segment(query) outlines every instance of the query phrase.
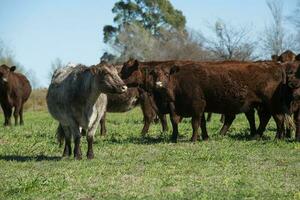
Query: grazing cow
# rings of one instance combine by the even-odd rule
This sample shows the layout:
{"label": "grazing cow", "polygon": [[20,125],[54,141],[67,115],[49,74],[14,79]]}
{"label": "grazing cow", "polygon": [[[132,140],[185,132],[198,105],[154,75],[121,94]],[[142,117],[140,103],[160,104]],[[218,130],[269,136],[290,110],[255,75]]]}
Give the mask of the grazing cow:
{"label": "grazing cow", "polygon": [[11,120],[12,110],[14,107],[14,113],[13,113],[15,121],[15,125],[18,125],[18,116],[20,119],[19,124],[22,125],[24,124],[23,115],[23,105],[28,99],[31,93],[31,86],[28,80],[23,74],[15,72],[16,66],[9,67],[5,65],[0,65],[0,101],[2,109],[3,110],[5,119],[4,126],[11,125]]}
{"label": "grazing cow", "polygon": [[[160,94],[156,91],[151,89],[153,86],[150,74],[151,70],[157,67],[166,68],[171,68],[174,64],[179,65],[191,64],[196,63],[212,63],[210,62],[204,62],[182,61],[178,61],[174,60],[168,61],[160,61],[144,62],[140,62],[136,60],[129,60],[128,62],[124,63],[123,67],[121,71],[121,76],[125,83],[129,86],[138,86],[144,88],[152,94],[154,98],[154,105],[156,105],[159,115],[171,113],[168,106],[162,99]],[[245,113],[250,125],[251,135],[255,135],[256,129],[255,127],[254,110],[252,110],[246,113]],[[220,134],[225,135],[235,117],[235,116],[231,115],[227,115],[224,120],[224,124],[220,131]],[[214,62],[214,63],[222,66],[223,62]],[[203,139],[207,139],[207,135],[203,135]],[[181,119],[178,115],[177,117],[177,121]]]}
{"label": "grazing cow", "polygon": [[[173,130],[172,140],[176,142],[178,133],[177,122],[175,118],[178,115],[185,117],[192,117],[192,122],[193,132],[192,141],[196,141],[199,124],[203,132],[202,137],[207,135],[205,126],[204,111],[208,112],[221,113],[231,116],[243,112],[248,112],[258,107],[260,112],[260,124],[257,133],[261,136],[272,114],[277,126],[277,132],[276,137],[281,138],[284,132],[284,122],[285,116],[288,112],[288,106],[291,100],[292,89],[297,89],[300,85],[291,85],[291,80],[287,80],[285,70],[279,63],[269,62],[258,62],[254,63],[248,62],[237,62],[227,61],[220,65],[215,63],[198,63],[175,66],[171,68],[165,68],[157,67],[151,72],[156,87],[163,97],[165,102],[169,105],[172,120]],[[292,80],[298,81],[300,79],[296,78]],[[293,71],[292,75],[296,74]],[[288,81],[288,86],[285,82]]]}
{"label": "grazing cow", "polygon": [[94,156],[93,149],[93,138],[98,124],[105,111],[107,101],[107,97],[105,93],[122,93],[127,91],[127,87],[118,75],[117,70],[111,65],[105,63],[101,63],[90,67],[79,65],[75,67],[67,67],[59,69],[55,71],[50,85],[48,90],[47,99],[48,108],[50,113],[55,119],[59,121],[59,126],[57,132],[59,141],[65,140],[65,146],[63,156],[71,156],[71,139],[74,138],[74,155],[75,159],[82,159],[80,144],[81,132],[80,133],[81,128],[87,132],[87,139],[88,145],[87,158],[91,160]]}

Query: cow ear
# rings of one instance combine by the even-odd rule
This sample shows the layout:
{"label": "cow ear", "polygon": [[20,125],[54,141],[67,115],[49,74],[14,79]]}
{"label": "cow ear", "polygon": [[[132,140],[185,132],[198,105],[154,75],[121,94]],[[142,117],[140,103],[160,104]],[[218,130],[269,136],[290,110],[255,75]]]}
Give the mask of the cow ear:
{"label": "cow ear", "polygon": [[178,72],[180,70],[178,66],[173,66],[170,70],[170,75],[174,74]]}
{"label": "cow ear", "polygon": [[12,66],[11,68],[10,66],[10,71],[13,72],[16,70],[16,66]]}
{"label": "cow ear", "polygon": [[139,61],[135,59],[134,62],[133,67],[137,69],[138,69],[139,65]]}
{"label": "cow ear", "polygon": [[275,62],[279,60],[279,56],[277,55],[272,55],[271,57],[272,61],[276,61]]}

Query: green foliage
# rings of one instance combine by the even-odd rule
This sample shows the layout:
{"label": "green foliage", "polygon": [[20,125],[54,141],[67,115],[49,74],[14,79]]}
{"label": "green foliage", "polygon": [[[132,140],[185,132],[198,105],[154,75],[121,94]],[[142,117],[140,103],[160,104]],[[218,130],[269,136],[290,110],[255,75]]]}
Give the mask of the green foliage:
{"label": "green foliage", "polygon": [[[300,164],[300,144],[290,141],[277,141],[273,139],[275,134],[275,126],[273,122],[269,125],[264,138],[258,141],[248,141],[245,136],[249,134],[248,123],[243,115],[238,116],[226,137],[216,135],[221,126],[218,115],[214,115],[208,126],[210,141],[200,141],[194,144],[189,142],[191,135],[191,129],[190,120],[186,119],[179,125],[180,137],[179,143],[175,144],[169,142],[170,133],[161,133],[159,124],[151,126],[149,136],[141,140],[140,133],[143,124],[140,110],[136,109],[128,113],[119,114],[119,113],[107,115],[108,135],[102,139],[97,132],[94,145],[95,159],[91,161],[84,159],[76,162],[73,158],[59,160],[63,149],[58,147],[55,137],[57,122],[52,119],[47,112],[25,112],[25,126],[20,127],[0,128],[0,199],[273,199],[299,199]],[[88,148],[84,137],[82,143],[82,150],[84,154]],[[2,115],[0,121],[4,121]]]}
{"label": "green foliage", "polygon": [[183,30],[185,27],[186,20],[181,11],[174,9],[171,3],[167,0],[155,0],[157,1],[149,0],[119,0],[113,7],[112,11],[115,15],[114,20],[115,26],[107,25],[103,28],[104,38],[104,43],[111,43],[115,44],[119,42],[116,37],[122,29],[124,25],[132,24],[136,24],[142,27],[148,31],[152,34],[158,36],[160,29],[169,29]]}

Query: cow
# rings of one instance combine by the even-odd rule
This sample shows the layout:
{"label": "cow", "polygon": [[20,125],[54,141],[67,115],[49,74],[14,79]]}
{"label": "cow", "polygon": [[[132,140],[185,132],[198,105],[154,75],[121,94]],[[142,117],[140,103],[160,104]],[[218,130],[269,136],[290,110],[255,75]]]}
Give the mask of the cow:
{"label": "cow", "polygon": [[[276,137],[281,138],[284,134],[284,120],[288,111],[288,106],[291,102],[292,90],[297,89],[300,85],[291,85],[291,80],[287,79],[286,73],[284,68],[281,64],[272,62],[242,62],[226,61],[220,64],[212,63],[196,63],[177,66],[175,65],[170,68],[165,68],[157,67],[151,72],[155,86],[163,98],[168,104],[170,110],[173,128],[172,140],[176,143],[178,132],[177,123],[176,119],[177,115],[185,117],[192,117],[192,122],[193,132],[192,141],[196,141],[198,129],[200,124],[202,131],[202,135],[207,135],[205,126],[204,111],[225,114],[229,116],[234,116],[239,113],[244,112],[248,112],[259,106],[260,118],[260,124],[256,134],[262,135],[269,120],[272,114],[277,126],[277,132]],[[285,81],[289,81],[287,85]],[[299,79],[293,79],[298,81]]]}
{"label": "cow", "polygon": [[32,89],[29,81],[22,73],[15,72],[16,66],[9,67],[4,64],[0,66],[0,101],[1,105],[4,115],[5,120],[4,125],[5,126],[11,125],[11,118],[13,107],[14,111],[13,115],[15,120],[15,125],[24,125],[23,112],[23,105],[28,99],[31,93]]}
{"label": "cow", "polygon": [[[271,57],[273,61],[284,63],[289,62],[291,62],[300,61],[300,55],[299,53],[296,57],[296,54],[289,50],[287,50],[280,55],[281,56],[273,55]],[[299,117],[300,120],[300,102],[293,102],[291,109],[292,114],[293,112],[294,118],[295,123]],[[299,136],[300,134],[300,124],[298,123],[296,123],[296,139],[298,134]],[[286,137],[290,138],[291,136],[291,130],[287,128],[286,133]]]}
{"label": "cow", "polygon": [[71,155],[71,140],[73,137],[74,143],[74,157],[79,160],[82,159],[80,144],[81,130],[85,130],[87,135],[88,150],[87,151],[87,158],[90,159],[94,158],[93,147],[93,139],[97,126],[105,111],[107,100],[106,93],[123,93],[127,91],[127,87],[118,75],[117,70],[112,65],[105,63],[102,63],[89,67],[82,65],[78,65],[74,67],[67,66],[63,68],[56,70],[53,75],[46,98],[49,112],[59,123],[57,131],[57,136],[60,142],[65,142],[65,146],[62,157]]}
{"label": "cow", "polygon": [[[174,60],[166,61],[161,61],[141,62],[137,60],[131,59],[124,63],[124,64],[120,74],[125,83],[129,86],[138,86],[143,88],[149,91],[150,90],[154,98],[155,104],[160,115],[164,114],[168,114],[170,111],[168,105],[162,101],[161,97],[157,91],[149,89],[152,87],[153,89],[153,84],[149,78],[149,74],[154,67],[158,67],[167,68],[172,66],[175,64],[180,65],[196,63],[204,63],[206,62],[183,61]],[[245,113],[250,125],[250,129],[251,135],[255,136],[256,129],[255,127],[254,110],[252,110],[246,113]],[[220,135],[225,135],[235,117],[236,116],[230,115],[226,115],[223,126],[220,131]],[[208,139],[208,136],[204,134],[202,137],[205,139]],[[181,121],[181,117],[177,116],[177,121]],[[217,62],[220,66],[223,62]],[[205,63],[210,63],[209,61]],[[238,62],[240,61],[235,61]]]}
{"label": "cow", "polygon": [[138,105],[139,101],[138,102],[139,97],[139,93],[137,89],[138,88],[128,88],[126,92],[122,94],[107,94],[107,105],[106,110],[102,117],[100,121],[100,125],[101,129],[100,131],[102,136],[106,135],[106,123],[105,125],[106,117],[106,112],[114,112],[112,113],[119,112],[126,112],[132,109]]}
{"label": "cow", "polygon": [[[156,121],[157,117],[157,109],[154,101],[152,95],[147,92],[137,87],[129,88],[127,92],[123,94],[107,94],[108,101],[106,111],[101,120],[100,119],[101,134],[102,136],[106,135],[106,127],[105,123],[106,117],[106,112],[110,112],[114,113],[121,112],[126,112],[134,108],[138,105],[140,105],[143,114],[143,118],[144,124],[141,133],[143,137],[148,133],[151,122]],[[166,117],[164,114],[161,121],[162,125],[162,131],[164,132],[168,130],[168,127],[166,121]]]}
{"label": "cow", "polygon": [[[126,112],[132,109],[138,105],[140,105],[143,114],[143,118],[144,124],[141,133],[143,137],[148,133],[151,122],[157,121],[157,109],[155,105],[154,100],[151,94],[144,90],[138,87],[131,87],[123,94],[107,94],[108,101],[106,111],[100,121],[100,128],[101,126],[100,132],[102,136],[106,135],[106,123],[105,125],[106,117],[106,112],[110,112],[114,113],[119,112]],[[162,127],[162,131],[164,132],[168,130],[167,122],[166,119],[166,115],[160,116]],[[118,73],[120,73],[123,65],[115,64],[115,68],[117,69]]]}
{"label": "cow", "polygon": [[284,52],[279,55],[281,56],[276,55],[272,55],[271,57],[272,61],[276,61],[284,63],[285,62],[291,62],[295,61],[297,56],[296,55],[295,53],[290,50],[288,50],[284,51]]}

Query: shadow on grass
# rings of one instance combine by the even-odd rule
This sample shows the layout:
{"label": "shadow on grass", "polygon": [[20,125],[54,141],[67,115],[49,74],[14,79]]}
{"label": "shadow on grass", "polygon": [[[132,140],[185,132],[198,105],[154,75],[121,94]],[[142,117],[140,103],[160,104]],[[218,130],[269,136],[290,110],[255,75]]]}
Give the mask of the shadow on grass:
{"label": "shadow on grass", "polygon": [[149,144],[166,143],[170,142],[170,139],[168,138],[162,137],[158,137],[154,138],[154,137],[147,136],[145,137],[132,137],[124,138],[111,137],[104,140],[110,143],[121,144],[126,144],[130,143],[135,144],[141,144],[145,145]]}
{"label": "shadow on grass", "polygon": [[244,130],[234,134],[228,134],[227,136],[232,139],[234,140],[241,141],[245,141],[262,140],[271,140],[271,137],[264,135],[262,137],[256,136],[256,137],[251,136],[249,131],[248,130]]}
{"label": "shadow on grass", "polygon": [[47,156],[43,155],[33,156],[29,156],[13,155],[0,155],[0,160],[11,161],[23,162],[34,161],[57,161],[61,160],[61,157],[55,156]]}

